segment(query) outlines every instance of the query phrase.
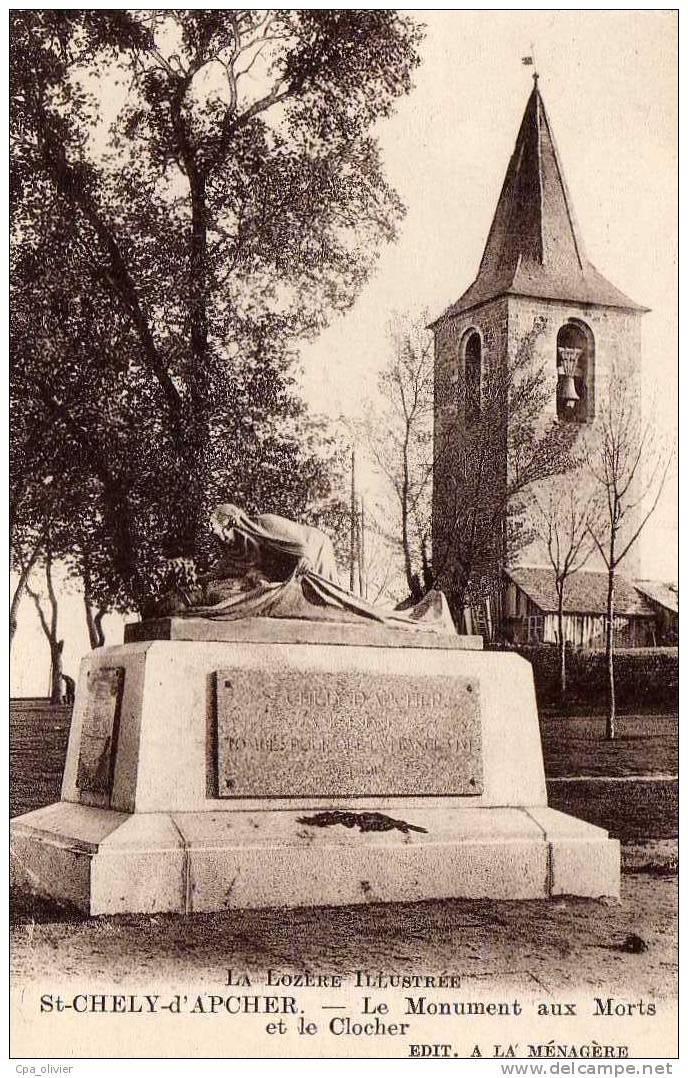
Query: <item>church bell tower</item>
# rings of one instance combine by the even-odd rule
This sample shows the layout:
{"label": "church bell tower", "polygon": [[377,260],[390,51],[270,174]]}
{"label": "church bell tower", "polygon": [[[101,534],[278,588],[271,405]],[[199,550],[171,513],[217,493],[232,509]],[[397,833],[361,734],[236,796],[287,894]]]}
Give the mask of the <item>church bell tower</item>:
{"label": "church bell tower", "polygon": [[[433,495],[433,557],[437,565],[438,586],[456,595],[462,522],[453,511],[450,490],[463,483],[468,502],[480,460],[463,452],[459,466],[455,455],[442,449],[463,439],[481,413],[486,376],[504,366],[529,334],[533,334],[534,359],[552,372],[553,394],[545,412],[582,427],[594,423],[596,407],[612,370],[623,372],[625,378],[640,379],[640,322],[644,309],[604,278],[587,259],[536,75],[512,154],[476,278],[469,288],[432,324],[435,340],[435,477]],[[504,540],[498,524],[489,542],[484,542],[473,571],[484,580],[495,578],[503,564]],[[493,470],[492,482],[505,484],[509,465],[504,436],[503,458]],[[545,564],[535,551],[525,550],[521,561]],[[634,576],[633,550],[623,571]]]}

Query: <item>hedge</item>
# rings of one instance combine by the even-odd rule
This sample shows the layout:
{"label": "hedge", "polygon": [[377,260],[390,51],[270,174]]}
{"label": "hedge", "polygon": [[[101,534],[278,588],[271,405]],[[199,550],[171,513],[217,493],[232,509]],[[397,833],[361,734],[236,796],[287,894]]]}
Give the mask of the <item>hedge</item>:
{"label": "hedge", "polygon": [[[614,656],[615,683],[617,708],[627,711],[675,711],[678,706],[678,649],[674,647],[653,647],[655,648],[615,649]],[[608,686],[605,652],[569,647],[567,651],[567,706],[596,711],[604,710],[606,706]],[[559,706],[559,652],[556,645],[543,644],[539,645],[518,645],[514,649],[532,664],[538,705],[544,707]]]}

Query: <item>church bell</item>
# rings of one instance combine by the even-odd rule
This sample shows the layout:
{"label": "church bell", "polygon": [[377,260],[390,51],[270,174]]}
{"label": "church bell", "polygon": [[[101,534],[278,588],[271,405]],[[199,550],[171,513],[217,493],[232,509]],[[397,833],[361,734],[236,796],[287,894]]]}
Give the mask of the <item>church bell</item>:
{"label": "church bell", "polygon": [[560,363],[558,367],[559,381],[559,396],[565,408],[572,409],[580,398],[575,387],[574,377],[576,373],[577,365],[582,349],[576,348],[559,347]]}

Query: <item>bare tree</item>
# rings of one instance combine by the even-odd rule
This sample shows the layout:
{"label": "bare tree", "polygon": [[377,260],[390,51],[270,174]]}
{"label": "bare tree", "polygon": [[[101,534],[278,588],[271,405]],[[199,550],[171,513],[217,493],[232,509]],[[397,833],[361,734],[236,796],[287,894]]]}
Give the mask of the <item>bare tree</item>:
{"label": "bare tree", "polygon": [[[533,538],[526,511],[527,495],[533,484],[569,468],[569,449],[574,436],[572,425],[542,416],[554,391],[543,365],[534,359],[534,345],[541,328],[535,325],[504,364],[484,369],[478,413],[469,417],[459,416],[447,437],[434,437],[434,357],[431,337],[426,328],[427,314],[414,318],[397,318],[390,327],[392,354],[378,381],[383,409],[369,409],[363,424],[363,440],[392,494],[393,506],[387,531],[400,547],[407,586],[415,601],[436,584],[446,589],[454,617],[461,616],[467,600],[484,597],[481,591],[501,588],[501,567]],[[439,523],[433,537],[432,518],[433,482]],[[497,566],[496,577],[481,572],[486,563]]]}
{"label": "bare tree", "polygon": [[618,568],[636,542],[658,504],[673,456],[673,447],[668,447],[659,435],[652,408],[643,413],[638,386],[615,367],[611,372],[592,436],[586,450],[587,466],[596,483],[600,494],[601,512],[589,525],[589,532],[605,564],[608,578],[606,613],[605,645],[609,692],[606,732],[607,739],[615,738],[616,704],[614,678],[614,635],[615,579]]}
{"label": "bare tree", "polygon": [[431,531],[431,493],[433,462],[432,426],[433,422],[433,386],[434,368],[432,338],[427,329],[428,313],[423,311],[418,318],[395,317],[389,328],[392,355],[377,379],[383,408],[369,408],[362,423],[362,439],[392,495],[393,509],[387,532],[400,549],[407,589],[416,602],[433,584],[430,547]]}
{"label": "bare tree", "polygon": [[386,507],[367,500],[364,506],[364,519],[365,553],[363,565],[366,598],[374,604],[380,603],[394,606],[408,597],[408,583],[399,555],[398,536],[390,536],[388,528],[382,523],[386,518]]}
{"label": "bare tree", "polygon": [[557,596],[557,616],[559,659],[560,701],[564,703],[566,695],[566,637],[564,621],[564,599],[567,581],[585,566],[595,547],[590,528],[598,511],[597,491],[591,490],[589,476],[580,467],[543,485],[533,492],[533,519],[535,529],[546,546],[548,557],[554,573]]}
{"label": "bare tree", "polygon": [[459,407],[456,421],[441,441],[435,443],[434,470],[436,525],[433,534],[433,574],[447,591],[454,617],[460,617],[467,604],[501,595],[503,569],[534,537],[528,514],[528,498],[534,484],[566,471],[571,465],[570,448],[575,437],[574,426],[547,415],[547,406],[554,396],[554,387],[543,363],[536,360],[535,345],[542,328],[536,322],[503,364],[487,365],[482,373],[479,406],[472,411]]}

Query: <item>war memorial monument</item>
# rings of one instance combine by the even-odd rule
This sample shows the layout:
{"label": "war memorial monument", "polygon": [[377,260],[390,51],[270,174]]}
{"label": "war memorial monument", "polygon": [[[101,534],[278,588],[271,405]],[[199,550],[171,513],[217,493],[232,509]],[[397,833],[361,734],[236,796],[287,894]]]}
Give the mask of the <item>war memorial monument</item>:
{"label": "war memorial monument", "polygon": [[219,506],[210,518],[219,556],[212,571],[156,599],[150,619],[127,626],[124,644],[92,651],[81,664],[60,802],[16,818],[11,824],[12,866],[18,885],[93,914],[212,911],[235,908],[337,905],[447,898],[540,899],[555,895],[616,896],[619,889],[620,847],[604,830],[548,808],[531,665],[516,654],[483,651],[481,638],[456,635],[443,595],[435,591],[412,611],[382,611],[339,586],[331,543],[321,532],[268,513],[252,519],[235,506]]}

